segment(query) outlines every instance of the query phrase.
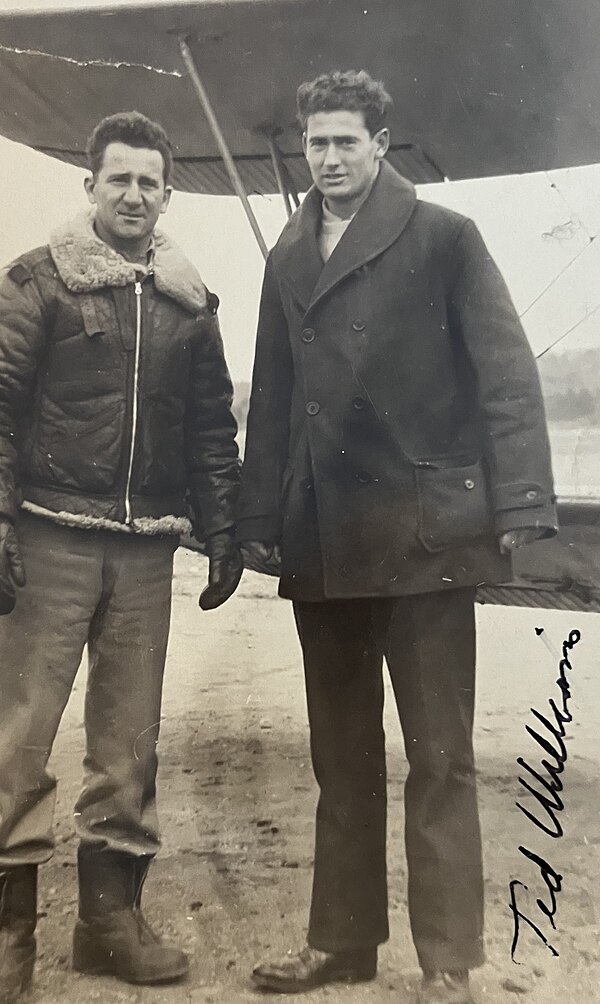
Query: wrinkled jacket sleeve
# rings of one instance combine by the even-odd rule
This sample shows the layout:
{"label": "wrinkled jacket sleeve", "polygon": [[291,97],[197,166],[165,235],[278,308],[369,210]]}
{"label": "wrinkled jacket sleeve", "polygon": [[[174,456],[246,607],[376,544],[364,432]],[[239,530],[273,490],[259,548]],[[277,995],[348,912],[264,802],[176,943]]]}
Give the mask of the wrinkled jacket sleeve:
{"label": "wrinkled jacket sleeve", "polygon": [[240,464],[236,439],[237,424],[232,412],[233,387],[225,359],[223,345],[217,317],[207,310],[199,319],[201,330],[196,350],[186,417],[185,433],[188,486],[194,518],[194,534],[201,541],[224,531],[233,531],[239,487]]}
{"label": "wrinkled jacket sleeve", "polygon": [[293,365],[287,325],[271,254],[267,261],[262,290],[244,459],[238,525],[238,537],[241,541],[250,540],[277,543],[281,536],[281,502],[283,475],[288,461],[290,417],[293,381]]}
{"label": "wrinkled jacket sleeve", "polygon": [[45,342],[45,309],[42,297],[33,277],[22,264],[16,263],[0,273],[0,515],[14,520],[18,509],[17,482],[19,427],[23,417],[32,405],[34,381]]}
{"label": "wrinkled jacket sleeve", "polygon": [[553,488],[550,452],[542,394],[536,362],[504,281],[474,223],[468,219],[461,229],[454,250],[455,281],[451,304],[453,329],[459,334],[472,365],[476,381],[479,407],[484,430],[485,448],[497,536],[517,528],[533,527],[540,530],[540,536],[553,536],[558,529]]}

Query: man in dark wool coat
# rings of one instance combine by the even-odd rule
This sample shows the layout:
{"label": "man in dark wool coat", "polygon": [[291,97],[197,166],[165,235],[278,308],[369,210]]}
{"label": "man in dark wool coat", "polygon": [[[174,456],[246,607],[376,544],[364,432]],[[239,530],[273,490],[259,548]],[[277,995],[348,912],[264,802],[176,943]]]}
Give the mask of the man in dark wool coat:
{"label": "man in dark wool coat", "polygon": [[423,976],[417,999],[428,1004],[470,1003],[469,970],[483,963],[483,878],[472,738],[475,674],[475,595],[477,584],[511,579],[511,550],[557,531],[548,439],[536,365],[504,282],[472,220],[416,198],[415,188],[384,160],[390,139],[384,121],[391,98],[364,72],[328,73],[298,88],[298,105],[305,151],[314,184],[269,256],[262,294],[238,528],[248,567],[280,575],[280,595],[292,599],[304,660],[313,765],[319,786],[313,892],[307,943],[300,953],[255,968],[254,981],[263,989],[292,993],[334,981],[367,981],[376,975],[377,946],[388,938],[386,859],[386,792],[382,668],[384,657],[391,676],[410,770],[405,791],[408,899],[412,932]]}

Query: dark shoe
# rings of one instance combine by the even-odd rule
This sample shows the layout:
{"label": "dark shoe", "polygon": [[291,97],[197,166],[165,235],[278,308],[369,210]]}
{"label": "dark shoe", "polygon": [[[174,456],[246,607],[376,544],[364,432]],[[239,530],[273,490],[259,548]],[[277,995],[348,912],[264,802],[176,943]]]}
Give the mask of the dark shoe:
{"label": "dark shoe", "polygon": [[357,983],[375,979],[377,967],[377,948],[359,949],[335,953],[324,952],[307,945],[296,955],[289,954],[279,961],[260,965],[255,968],[252,975],[255,985],[262,990],[283,993],[293,993],[306,991],[331,982]]}
{"label": "dark shoe", "polygon": [[30,985],[34,967],[36,952],[35,932],[37,916],[37,866],[27,865],[0,870],[0,1004],[12,1004]]}
{"label": "dark shoe", "polygon": [[189,958],[177,948],[164,945],[158,935],[150,928],[141,910],[141,893],[151,858],[137,858],[130,855],[81,847],[78,858],[80,891],[79,919],[75,928],[73,946],[73,966],[77,971],[89,975],[110,975],[129,983],[141,985],[165,984],[181,980],[189,971]]}
{"label": "dark shoe", "polygon": [[417,992],[416,1004],[474,1004],[474,1000],[470,992],[468,971],[445,972],[424,975],[420,986]]}

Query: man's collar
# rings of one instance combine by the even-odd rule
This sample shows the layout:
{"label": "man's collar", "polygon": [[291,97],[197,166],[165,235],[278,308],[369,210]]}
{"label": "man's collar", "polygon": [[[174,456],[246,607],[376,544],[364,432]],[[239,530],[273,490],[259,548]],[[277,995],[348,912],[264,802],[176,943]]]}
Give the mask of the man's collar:
{"label": "man's collar", "polygon": [[162,231],[156,231],[152,238],[150,250],[151,255],[146,266],[130,262],[100,239],[95,232],[93,225],[93,212],[81,215],[64,227],[52,234],[49,243],[50,251],[62,281],[72,292],[83,293],[109,287],[124,287],[136,282],[136,272],[152,270],[155,286],[158,291],[180,303],[184,308],[193,313],[198,313],[207,306],[207,291],[196,269],[173,242]]}
{"label": "man's collar", "polygon": [[322,196],[314,185],[307,194],[300,208],[287,224],[273,252],[273,257],[278,273],[295,295],[305,311],[312,308],[348,275],[386,250],[403,232],[417,204],[416,191],[412,183],[397,173],[387,161],[383,161],[377,178],[367,198],[351,221],[340,244],[324,266],[317,244],[317,235],[322,219]]}
{"label": "man's collar", "polygon": [[325,198],[322,203],[322,216],[324,224],[349,224],[356,214],[356,212],[347,217],[340,217],[328,207]]}
{"label": "man's collar", "polygon": [[149,245],[147,251],[146,264],[149,270],[152,270],[154,264],[155,252],[156,248],[154,234],[153,232],[150,237]]}
{"label": "man's collar", "polygon": [[149,237],[146,251],[138,257],[130,257],[104,240],[98,233],[96,223],[92,220],[93,231],[97,238],[114,252],[122,257],[128,262],[135,266],[136,271],[140,271],[144,274],[151,274],[154,261],[155,249],[155,242],[154,231]]}

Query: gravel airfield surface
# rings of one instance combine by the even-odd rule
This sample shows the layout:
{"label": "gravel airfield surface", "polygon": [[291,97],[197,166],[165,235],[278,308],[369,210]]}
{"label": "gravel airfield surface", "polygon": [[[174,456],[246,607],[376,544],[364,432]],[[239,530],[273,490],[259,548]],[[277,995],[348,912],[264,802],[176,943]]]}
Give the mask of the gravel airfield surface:
{"label": "gravel airfield surface", "polygon": [[[301,663],[290,604],[276,597],[276,581],[247,572],[238,593],[224,608],[209,614],[200,612],[196,599],[207,574],[204,557],[181,549],[176,556],[173,617],[160,745],[159,806],[164,842],[143,894],[147,916],[161,933],[182,943],[193,957],[191,979],[175,987],[133,988],[110,979],[82,977],[70,969],[71,933],[76,914],[76,846],[71,812],[82,776],[84,666],[63,720],[51,762],[60,780],[56,821],[57,850],[54,859],[41,870],[38,937],[39,959],[29,1004],[248,1004],[278,998],[254,992],[248,977],[255,962],[303,945],[310,888],[316,787],[310,766]],[[600,850],[600,753],[597,736],[600,722],[600,615],[487,607],[478,607],[479,640],[476,736],[486,881],[486,965],[473,974],[473,987],[479,1004],[592,1004],[600,1000],[600,909],[597,896]],[[401,735],[389,689],[386,710],[390,798],[389,853],[391,939],[381,950],[377,981],[353,987],[335,984],[294,999],[339,1004],[410,1004],[419,973],[408,925],[403,837],[402,786],[406,771]],[[562,705],[556,682],[562,643],[574,629],[582,635],[572,652],[570,722],[567,728],[561,839],[549,838],[514,806],[517,799],[534,813],[538,803],[518,785],[520,756],[539,772],[545,754],[525,729],[536,724],[530,709],[549,714],[549,698]],[[559,953],[556,957],[523,920],[514,965],[510,953],[514,922],[509,906],[509,881],[519,879],[519,909],[533,921]],[[535,903],[538,898],[550,906],[551,896],[540,867],[518,851],[522,845],[563,877],[556,897],[555,928]]]}

